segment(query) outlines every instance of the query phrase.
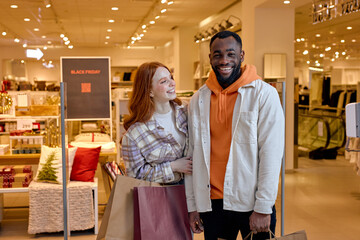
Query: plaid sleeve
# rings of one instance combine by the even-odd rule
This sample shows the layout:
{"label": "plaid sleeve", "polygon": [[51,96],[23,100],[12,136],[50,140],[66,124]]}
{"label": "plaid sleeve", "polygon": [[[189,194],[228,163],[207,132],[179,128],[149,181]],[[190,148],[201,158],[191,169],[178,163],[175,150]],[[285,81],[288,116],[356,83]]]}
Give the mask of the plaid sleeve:
{"label": "plaid sleeve", "polygon": [[122,140],[122,156],[125,163],[127,175],[135,178],[140,179],[157,182],[169,182],[174,181],[175,178],[172,170],[169,161],[160,163],[148,163],[144,157],[141,153],[141,150],[137,142],[132,139],[129,135],[125,134]]}

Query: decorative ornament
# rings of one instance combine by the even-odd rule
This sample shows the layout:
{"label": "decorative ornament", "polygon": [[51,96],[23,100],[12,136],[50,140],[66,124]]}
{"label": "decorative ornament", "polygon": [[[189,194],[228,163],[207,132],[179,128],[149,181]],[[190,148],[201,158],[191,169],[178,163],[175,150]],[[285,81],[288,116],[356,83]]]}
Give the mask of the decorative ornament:
{"label": "decorative ornament", "polygon": [[0,114],[3,114],[9,110],[10,110],[11,107],[13,103],[12,97],[6,92],[1,92],[0,95]]}

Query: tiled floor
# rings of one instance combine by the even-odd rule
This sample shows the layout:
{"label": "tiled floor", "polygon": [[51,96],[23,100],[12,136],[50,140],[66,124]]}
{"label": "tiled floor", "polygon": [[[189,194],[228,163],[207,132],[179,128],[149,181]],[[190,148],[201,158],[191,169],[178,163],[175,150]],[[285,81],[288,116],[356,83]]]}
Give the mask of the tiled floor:
{"label": "tiled floor", "polygon": [[[299,230],[305,229],[309,240],[336,240],[340,239],[353,240],[360,240],[360,176],[357,176],[352,166],[341,156],[336,160],[311,160],[304,158],[299,158],[299,168],[292,173],[287,173],[285,179],[285,234]],[[63,239],[63,234],[47,234],[27,235],[28,213],[28,208],[7,208],[5,211],[5,218],[2,222],[0,228],[0,240],[21,240],[30,239],[53,240]],[[70,239],[85,240],[95,240],[96,236],[94,236],[91,230],[83,232],[73,232]],[[278,216],[277,233],[280,233],[280,193],[277,204]],[[203,240],[202,234],[195,236],[194,240]],[[103,212],[103,207],[100,207],[100,219]]]}

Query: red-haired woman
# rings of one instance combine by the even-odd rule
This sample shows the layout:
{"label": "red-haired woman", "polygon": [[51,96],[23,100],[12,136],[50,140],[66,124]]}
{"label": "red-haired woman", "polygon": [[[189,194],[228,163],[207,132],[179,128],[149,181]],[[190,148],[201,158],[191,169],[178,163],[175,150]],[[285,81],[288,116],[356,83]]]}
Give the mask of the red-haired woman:
{"label": "red-haired woman", "polygon": [[164,65],[158,62],[149,62],[141,65],[136,74],[132,95],[129,104],[129,108],[130,116],[125,119],[124,126],[127,131],[122,139],[122,155],[125,162],[127,175],[139,179],[168,184],[175,184],[180,182],[183,177],[183,173],[192,173],[192,161],[190,157],[185,157],[188,145],[187,118],[186,107],[182,106],[181,100],[176,97],[175,88],[175,82],[168,68]]}

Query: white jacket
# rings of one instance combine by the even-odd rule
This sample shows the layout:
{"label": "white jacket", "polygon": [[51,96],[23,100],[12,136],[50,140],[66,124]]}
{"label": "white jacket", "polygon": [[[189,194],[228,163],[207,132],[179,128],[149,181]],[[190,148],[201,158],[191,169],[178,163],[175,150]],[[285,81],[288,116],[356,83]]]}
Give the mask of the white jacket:
{"label": "white jacket", "polygon": [[[276,199],[282,158],[284,149],[284,115],[278,94],[275,88],[261,80],[256,80],[239,88],[232,119],[232,138],[225,176],[223,197],[224,209],[242,212],[254,210],[259,213],[270,214]],[[190,102],[189,107],[188,125],[189,129],[189,154],[193,159],[193,174],[185,176],[185,182],[188,211],[206,212],[211,211],[210,186],[210,132],[209,123],[211,91],[205,84],[195,93]]]}

